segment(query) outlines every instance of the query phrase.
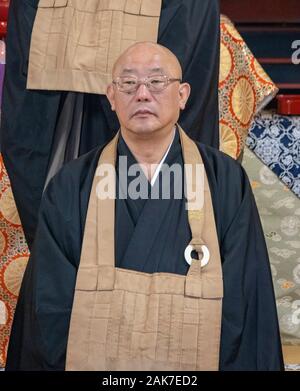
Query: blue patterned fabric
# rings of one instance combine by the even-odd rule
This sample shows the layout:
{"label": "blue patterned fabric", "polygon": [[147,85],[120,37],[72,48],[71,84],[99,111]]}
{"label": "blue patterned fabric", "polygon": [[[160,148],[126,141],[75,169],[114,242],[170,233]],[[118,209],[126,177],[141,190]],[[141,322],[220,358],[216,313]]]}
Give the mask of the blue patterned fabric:
{"label": "blue patterned fabric", "polygon": [[250,129],[246,144],[258,157],[265,164],[277,175],[282,182],[300,198],[300,116],[283,116],[270,112],[262,112],[255,117]]}

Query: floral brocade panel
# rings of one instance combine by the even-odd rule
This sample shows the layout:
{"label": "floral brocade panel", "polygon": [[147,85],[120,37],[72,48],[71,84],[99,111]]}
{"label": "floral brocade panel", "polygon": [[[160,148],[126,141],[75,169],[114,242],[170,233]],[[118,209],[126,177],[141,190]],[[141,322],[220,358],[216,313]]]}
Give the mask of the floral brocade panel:
{"label": "floral brocade panel", "polygon": [[255,114],[265,106],[276,94],[278,89],[268,76],[255,58],[238,32],[230,20],[222,14],[220,28],[221,34],[219,88],[219,108],[220,130],[220,149],[235,159],[239,157],[244,147],[246,138],[252,121]]}
{"label": "floral brocade panel", "polygon": [[2,157],[0,154],[0,367],[5,367],[7,347],[14,313],[21,282],[23,275],[29,256],[29,252],[14,200],[8,175],[3,163]]}
{"label": "floral brocade panel", "polygon": [[251,126],[248,137],[246,141],[247,146],[255,153],[262,162],[272,170],[285,185],[300,198],[300,116],[285,116],[279,115],[271,111],[263,111],[256,116]]}
{"label": "floral brocade panel", "polygon": [[300,200],[279,179],[256,155],[247,148],[245,148],[243,163],[249,177],[255,197],[263,227],[270,260],[272,274],[282,341],[283,345],[300,345]]}

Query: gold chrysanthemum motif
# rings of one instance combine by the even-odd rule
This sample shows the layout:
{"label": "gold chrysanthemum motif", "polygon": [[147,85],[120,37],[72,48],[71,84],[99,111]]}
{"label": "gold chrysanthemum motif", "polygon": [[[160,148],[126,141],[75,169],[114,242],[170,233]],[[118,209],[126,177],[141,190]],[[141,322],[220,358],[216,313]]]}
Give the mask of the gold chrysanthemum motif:
{"label": "gold chrysanthemum motif", "polygon": [[238,157],[239,151],[239,145],[238,141],[237,136],[231,128],[227,125],[221,122],[220,127],[220,150],[235,159]]}
{"label": "gold chrysanthemum motif", "polygon": [[220,83],[224,82],[230,73],[232,66],[232,56],[228,48],[222,42],[221,44],[220,63],[220,70],[219,81]]}
{"label": "gold chrysanthemum motif", "polygon": [[232,109],[234,114],[237,118],[243,125],[247,125],[250,121],[254,113],[255,107],[255,97],[253,89],[247,78],[241,77],[237,83],[234,88],[231,99],[231,103]]}
{"label": "gold chrysanthemum motif", "polygon": [[232,24],[231,22],[229,22],[225,23],[225,25],[226,29],[231,36],[236,40],[239,41],[243,41],[242,38],[236,29]]}
{"label": "gold chrysanthemum motif", "polygon": [[20,225],[20,219],[17,210],[12,191],[10,187],[4,191],[0,200],[0,210],[6,220],[7,220],[11,223],[16,225]]}
{"label": "gold chrysanthemum motif", "polygon": [[0,300],[0,325],[5,325],[7,321],[7,310],[6,306],[4,302]]}
{"label": "gold chrysanthemum motif", "polygon": [[2,255],[4,251],[6,244],[6,239],[3,233],[0,230],[0,255]]}
{"label": "gold chrysanthemum motif", "polygon": [[23,257],[21,256],[11,261],[7,266],[4,272],[4,283],[8,291],[12,293],[13,295],[18,296],[23,276],[28,261],[28,257]]}
{"label": "gold chrysanthemum motif", "polygon": [[255,71],[257,75],[258,76],[263,80],[267,82],[269,82],[271,81],[266,73],[262,67],[256,59],[254,59],[253,62],[253,66]]}

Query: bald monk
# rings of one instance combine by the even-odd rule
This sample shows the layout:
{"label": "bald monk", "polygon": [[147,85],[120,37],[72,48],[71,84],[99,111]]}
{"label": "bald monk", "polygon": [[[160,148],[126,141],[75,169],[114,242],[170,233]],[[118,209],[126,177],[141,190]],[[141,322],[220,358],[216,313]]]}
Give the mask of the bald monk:
{"label": "bald monk", "polygon": [[[66,165],[50,182],[43,197],[35,243],[22,284],[8,351],[7,370],[282,370],[283,366],[279,331],[269,262],[260,221],[248,179],[241,166],[229,157],[214,149],[191,141],[177,123],[180,111],[184,109],[190,93],[190,85],[182,81],[181,69],[176,57],[167,49],[154,43],[138,43],[126,50],[113,67],[113,83],[107,87],[107,97],[120,122],[120,131],[111,142]],[[169,177],[169,197],[165,197],[162,190]],[[148,197],[135,197],[141,193],[141,188],[148,190]],[[175,166],[181,169],[171,176],[169,169]],[[112,197],[105,193],[110,186],[114,191]],[[195,174],[189,175],[187,167],[191,167]],[[203,202],[194,202],[201,194]]]}
{"label": "bald monk", "polygon": [[[62,13],[70,15],[62,10],[68,1],[17,0],[10,2],[8,30],[6,42],[6,67],[1,114],[0,142],[4,163],[9,175],[16,204],[29,249],[31,250],[36,231],[39,208],[43,191],[50,178],[66,163],[107,142],[117,132],[119,125],[117,117],[110,107],[106,96],[101,94],[60,91],[26,90],[31,35],[38,5],[42,7],[59,7]],[[162,0],[159,22],[158,42],[171,49],[180,60],[185,78],[193,87],[186,109],[181,112],[179,123],[187,129],[189,136],[210,146],[219,147],[218,82],[219,75],[220,23],[219,0]],[[135,7],[141,0],[128,0],[126,1],[104,1],[115,9],[116,4],[121,3]],[[92,73],[88,56],[82,61]],[[80,29],[75,16],[71,27]],[[70,54],[70,66],[76,67],[74,57]],[[92,0],[87,3],[98,3],[101,9],[102,0]],[[103,53],[102,42],[100,38],[99,53]],[[113,40],[110,45],[119,45]],[[78,7],[83,1],[76,1]],[[61,19],[53,22],[59,25]],[[72,21],[66,18],[66,24]],[[98,12],[101,19],[102,11]],[[147,7],[148,1],[143,1]]]}

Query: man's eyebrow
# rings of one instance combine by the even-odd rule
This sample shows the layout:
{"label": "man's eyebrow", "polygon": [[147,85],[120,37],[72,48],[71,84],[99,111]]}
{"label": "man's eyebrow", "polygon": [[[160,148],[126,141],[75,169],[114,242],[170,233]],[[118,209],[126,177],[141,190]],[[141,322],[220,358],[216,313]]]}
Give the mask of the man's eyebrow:
{"label": "man's eyebrow", "polygon": [[[129,74],[136,73],[136,69],[132,68],[125,68],[121,71],[121,75],[125,74]],[[149,72],[153,73],[155,72],[159,73],[163,73],[165,72],[163,68],[159,67],[157,67],[149,69]]]}
{"label": "man's eyebrow", "polygon": [[164,73],[164,69],[159,67],[154,68],[150,69],[150,72]]}
{"label": "man's eyebrow", "polygon": [[134,72],[135,70],[136,69],[128,68],[124,68],[121,73],[122,74],[129,74]]}

